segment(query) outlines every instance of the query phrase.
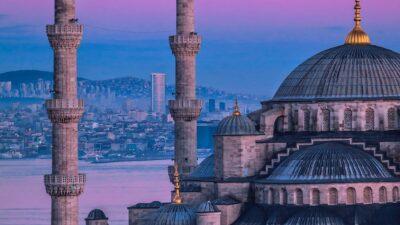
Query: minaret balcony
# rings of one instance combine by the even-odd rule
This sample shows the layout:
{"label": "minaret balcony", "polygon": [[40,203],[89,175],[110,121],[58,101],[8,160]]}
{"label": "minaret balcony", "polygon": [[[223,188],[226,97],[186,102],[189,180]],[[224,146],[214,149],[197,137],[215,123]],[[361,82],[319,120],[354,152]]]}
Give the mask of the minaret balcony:
{"label": "minaret balcony", "polygon": [[200,49],[202,39],[200,38],[202,37],[194,33],[193,34],[187,35],[180,35],[170,36],[169,40],[171,49],[172,49],[174,55],[187,55],[192,56],[197,55]]}
{"label": "minaret balcony", "polygon": [[72,24],[63,24],[47,25],[47,32],[48,38],[52,47],[55,49],[61,49],[78,48],[80,44],[83,32],[83,26],[84,25],[71,23]]}
{"label": "minaret balcony", "polygon": [[79,174],[77,175],[46,175],[44,176],[44,180],[46,191],[50,196],[77,196],[81,194],[84,190],[84,186],[86,181],[86,175],[84,174]]}
{"label": "minaret balcony", "polygon": [[175,121],[176,120],[181,120],[190,121],[195,120],[199,117],[201,110],[203,106],[203,102],[201,100],[189,99],[179,99],[175,100],[170,100],[169,102],[169,106],[171,114]]}
{"label": "minaret balcony", "polygon": [[84,109],[84,102],[83,100],[75,99],[54,99],[50,100],[47,100],[45,104],[48,112],[49,119],[54,123],[78,123],[82,116]]}

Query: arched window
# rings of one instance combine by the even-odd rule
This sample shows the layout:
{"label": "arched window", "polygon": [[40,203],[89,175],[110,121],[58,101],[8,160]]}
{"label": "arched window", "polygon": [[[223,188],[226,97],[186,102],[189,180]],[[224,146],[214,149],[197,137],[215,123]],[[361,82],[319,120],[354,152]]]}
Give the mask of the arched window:
{"label": "arched window", "polygon": [[272,205],[275,204],[275,193],[274,189],[270,188],[268,191],[268,204]]}
{"label": "arched window", "polygon": [[279,190],[274,190],[274,204],[280,204],[280,194]]}
{"label": "arched window", "polygon": [[392,193],[393,197],[393,201],[395,202],[398,202],[400,200],[399,197],[399,188],[398,187],[394,187],[393,190],[393,195]]}
{"label": "arched window", "polygon": [[337,205],[338,203],[338,192],[336,188],[330,188],[329,191],[329,204],[332,205]]}
{"label": "arched window", "polygon": [[276,134],[283,133],[284,131],[284,116],[281,116],[277,118],[274,125],[274,133]]}
{"label": "arched window", "polygon": [[286,189],[284,188],[282,188],[281,191],[281,204],[283,205],[287,205],[288,201],[288,194]]}
{"label": "arched window", "polygon": [[370,187],[366,187],[364,190],[364,203],[367,204],[372,204],[373,202],[373,193],[371,188]]}
{"label": "arched window", "polygon": [[294,110],[293,115],[293,128],[296,132],[298,130],[299,120],[299,114],[298,110]]}
{"label": "arched window", "polygon": [[379,202],[382,203],[386,203],[387,201],[387,189],[385,187],[381,187],[379,190]]}
{"label": "arched window", "polygon": [[330,115],[330,110],[325,108],[326,109],[322,109],[323,120],[322,127],[322,131],[330,131],[330,118],[331,120]]}
{"label": "arched window", "polygon": [[370,108],[369,107],[366,111],[366,122],[365,129],[368,130],[374,130],[375,118],[375,114],[374,109]]}
{"label": "arched window", "polygon": [[394,109],[393,107],[388,110],[388,128],[392,130],[395,129],[396,129],[396,112],[395,107]]}
{"label": "arched window", "polygon": [[352,110],[350,108],[346,108],[344,112],[344,128],[347,130],[352,130]]}
{"label": "arched window", "polygon": [[263,194],[262,198],[264,203],[268,204],[269,202],[268,203],[269,200],[268,195],[268,191],[264,189],[263,190]]}
{"label": "arched window", "polygon": [[351,187],[347,189],[347,204],[356,204],[356,190],[353,188]]}
{"label": "arched window", "polygon": [[303,205],[303,191],[300,189],[296,189],[296,194],[295,192],[296,196],[295,194],[296,200],[296,204],[299,205]]}
{"label": "arched window", "polygon": [[311,116],[310,114],[310,110],[306,109],[304,111],[304,131],[310,131],[310,120]]}
{"label": "arched window", "polygon": [[319,205],[320,203],[320,191],[317,189],[313,189],[312,191],[311,200],[311,204],[314,205]]}

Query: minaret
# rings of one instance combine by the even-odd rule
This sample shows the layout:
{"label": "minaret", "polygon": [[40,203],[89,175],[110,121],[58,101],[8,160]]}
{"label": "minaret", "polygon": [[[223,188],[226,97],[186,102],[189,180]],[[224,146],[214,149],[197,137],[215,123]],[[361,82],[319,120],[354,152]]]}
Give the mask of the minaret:
{"label": "minaret", "polygon": [[47,33],[50,44],[54,51],[54,90],[53,99],[46,101],[46,106],[49,118],[53,124],[52,143],[52,174],[44,176],[44,180],[47,193],[51,196],[52,202],[52,206],[51,225],[79,225],[79,203],[78,196],[83,192],[85,181],[85,174],[78,174],[78,123],[84,110],[84,104],[82,100],[77,99],[77,76],[76,53],[80,43],[83,31],[83,26],[77,23],[75,12],[75,0],[55,0],[55,25],[47,25]]}
{"label": "minaret", "polygon": [[195,32],[194,13],[195,4],[194,0],[177,0],[177,34],[169,38],[171,49],[176,58],[176,99],[168,102],[171,114],[175,122],[175,160],[178,164],[181,176],[186,176],[192,172],[197,165],[197,122],[202,106],[202,102],[196,99],[196,56],[199,52],[201,41],[201,37]]}

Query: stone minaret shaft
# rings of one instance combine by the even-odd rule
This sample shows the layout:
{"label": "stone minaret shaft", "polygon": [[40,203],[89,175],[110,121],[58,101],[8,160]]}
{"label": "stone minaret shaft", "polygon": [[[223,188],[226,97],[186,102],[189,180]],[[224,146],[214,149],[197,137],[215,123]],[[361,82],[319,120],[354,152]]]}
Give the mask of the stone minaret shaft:
{"label": "stone minaret shaft", "polygon": [[82,115],[84,108],[84,104],[82,100],[78,100],[77,95],[77,72],[76,53],[80,43],[83,31],[83,26],[77,23],[75,16],[75,0],[55,0],[55,25],[47,25],[47,34],[51,45],[54,50],[54,92],[53,99],[46,101],[46,107],[48,112],[49,118],[53,124],[52,163],[52,174],[45,176],[44,180],[47,193],[51,196],[52,202],[52,206],[51,225],[79,225],[79,203],[78,196],[83,192],[85,181],[85,174],[78,174],[78,123]]}
{"label": "stone minaret shaft", "polygon": [[197,122],[202,106],[202,102],[196,99],[196,56],[199,51],[201,42],[201,38],[195,31],[194,14],[194,0],[177,0],[177,35],[171,36],[169,40],[172,51],[176,58],[176,99],[169,102],[170,111],[175,122],[175,159],[178,165],[181,175],[185,176],[192,172],[197,165]]}

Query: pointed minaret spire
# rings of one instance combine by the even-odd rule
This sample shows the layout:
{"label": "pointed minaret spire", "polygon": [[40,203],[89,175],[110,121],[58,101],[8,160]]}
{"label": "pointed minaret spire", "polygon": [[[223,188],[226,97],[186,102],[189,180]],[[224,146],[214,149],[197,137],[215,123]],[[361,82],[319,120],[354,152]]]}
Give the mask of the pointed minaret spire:
{"label": "pointed minaret spire", "polygon": [[180,204],[182,203],[182,199],[180,195],[180,181],[179,174],[178,165],[175,161],[174,166],[174,181],[175,195],[173,201],[174,204]]}
{"label": "pointed minaret spire", "polygon": [[353,29],[348,35],[345,43],[348,44],[352,45],[359,44],[371,44],[370,38],[369,38],[368,34],[363,31],[361,27],[361,7],[360,0],[355,0],[356,3],[354,8],[355,10],[355,15],[354,19],[355,23],[355,27]]}
{"label": "pointed minaret spire", "polygon": [[235,109],[233,115],[236,116],[240,116],[241,114],[239,109],[238,98],[236,98],[235,105]]}

